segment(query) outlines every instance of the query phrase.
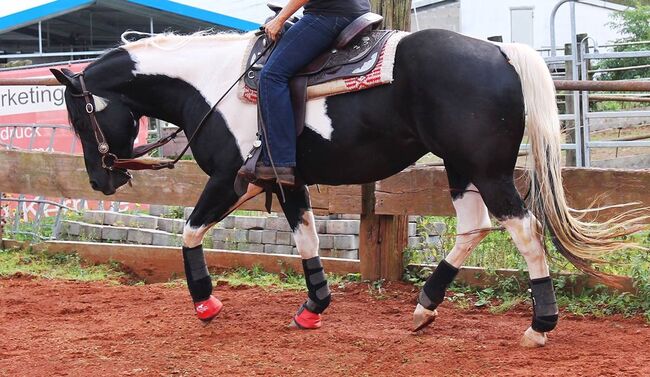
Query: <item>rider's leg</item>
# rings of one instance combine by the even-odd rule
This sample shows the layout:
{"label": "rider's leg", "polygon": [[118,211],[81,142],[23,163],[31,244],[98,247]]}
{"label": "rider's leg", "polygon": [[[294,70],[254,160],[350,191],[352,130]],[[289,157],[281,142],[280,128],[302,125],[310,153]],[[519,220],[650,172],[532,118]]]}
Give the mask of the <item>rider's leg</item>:
{"label": "rider's leg", "polygon": [[329,305],[331,296],[329,287],[319,255],[319,242],[313,214],[310,204],[309,193],[306,186],[293,188],[285,191],[286,201],[282,203],[283,210],[292,230],[297,249],[301,257],[308,293],[308,297],[293,318],[292,324],[300,328],[314,329],[321,327],[321,314]]}
{"label": "rider's leg", "polygon": [[[260,73],[259,93],[260,113],[267,131],[268,146],[264,146],[262,160],[266,166],[270,166],[269,150],[273,160],[273,164],[279,168],[278,173],[293,175],[292,168],[296,166],[296,139],[294,119],[289,87],[289,80],[304,67],[329,48],[339,33],[349,22],[346,17],[306,14],[282,36],[269,59]],[[270,179],[274,177],[273,171],[267,168],[260,167],[256,173],[260,179]]]}

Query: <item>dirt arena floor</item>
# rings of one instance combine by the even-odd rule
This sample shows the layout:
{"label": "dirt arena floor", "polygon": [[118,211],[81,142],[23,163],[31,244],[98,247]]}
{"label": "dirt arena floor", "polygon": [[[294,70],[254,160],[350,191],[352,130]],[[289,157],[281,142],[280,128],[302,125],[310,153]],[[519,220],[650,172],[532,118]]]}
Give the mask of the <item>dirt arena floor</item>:
{"label": "dirt arena floor", "polygon": [[291,315],[302,301],[305,294],[293,292],[271,292],[258,288],[218,287],[218,295],[226,305],[222,314],[205,328],[194,317],[185,287],[164,285],[131,286],[34,279],[26,277],[0,279],[0,376],[254,376],[587,376],[650,376],[650,328],[640,319],[585,319],[563,316],[558,329],[551,334],[547,348],[531,350],[521,348],[517,343],[530,321],[529,309],[524,307],[504,315],[492,315],[486,310],[461,310],[445,303],[434,328],[416,336],[409,331],[415,294],[411,285],[395,284],[387,287],[386,298],[379,300],[369,294],[367,285],[359,284],[335,290],[333,304],[326,314],[323,328],[316,331],[297,331],[286,328]]}

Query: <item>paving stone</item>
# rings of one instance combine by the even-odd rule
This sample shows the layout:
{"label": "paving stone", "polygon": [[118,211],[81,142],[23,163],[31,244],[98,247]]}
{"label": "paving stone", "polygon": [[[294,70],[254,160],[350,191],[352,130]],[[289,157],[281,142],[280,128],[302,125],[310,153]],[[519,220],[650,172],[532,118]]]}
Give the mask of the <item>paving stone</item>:
{"label": "paving stone", "polygon": [[236,216],[234,219],[234,228],[239,229],[244,229],[248,230],[250,229],[261,230],[265,228],[265,223],[266,219],[265,217],[247,216]]}
{"label": "paving stone", "polygon": [[152,245],[157,246],[174,246],[178,247],[182,246],[182,238],[181,236],[164,232],[156,231],[157,232],[152,232],[153,236]]}
{"label": "paving stone", "polygon": [[425,242],[429,245],[434,247],[438,247],[438,248],[442,247],[442,240],[440,236],[431,236],[427,237]]}
{"label": "paving stone", "polygon": [[193,207],[185,207],[183,213],[184,213],[184,217],[183,217],[186,221],[189,218],[194,209]]}
{"label": "paving stone", "polygon": [[409,237],[416,236],[417,232],[417,224],[415,223],[408,223],[408,235]]}
{"label": "paving stone", "polygon": [[359,255],[358,250],[343,250],[329,249],[321,250],[319,254],[323,257],[339,258],[346,259],[354,259],[359,260]]}
{"label": "paving stone", "polygon": [[133,218],[134,222],[130,223],[129,227],[130,226],[135,226],[140,228],[149,229],[156,229],[157,227],[158,218],[154,216],[146,215],[136,215],[138,216],[133,216]]}
{"label": "paving stone", "polygon": [[230,215],[225,218],[220,222],[219,223],[220,227],[226,229],[230,229],[234,228],[235,218],[237,216]]}
{"label": "paving stone", "polygon": [[246,243],[242,244],[238,244],[237,246],[237,250],[242,251],[244,251],[262,253],[264,252],[265,245],[259,244],[255,244]]}
{"label": "paving stone", "polygon": [[75,221],[67,221],[65,220],[61,222],[61,227],[59,231],[60,233],[64,233],[68,235],[75,236],[79,236],[81,228],[82,223]]}
{"label": "paving stone", "polygon": [[173,219],[159,218],[157,221],[157,229],[170,233],[182,234],[186,221],[179,219]]}
{"label": "paving stone", "polygon": [[88,224],[103,224],[105,211],[87,211],[83,213],[83,222],[87,223]]}
{"label": "paving stone", "polygon": [[264,253],[271,254],[286,254],[291,255],[292,253],[293,247],[288,245],[272,245],[268,244],[270,245],[264,245]]}
{"label": "paving stone", "polygon": [[421,246],[422,241],[421,237],[416,236],[414,237],[408,237],[408,242],[407,246],[410,248],[415,248]]}
{"label": "paving stone", "polygon": [[103,226],[99,225],[88,224],[84,224],[80,226],[79,235],[80,239],[87,240],[101,240],[102,230]]}
{"label": "paving stone", "polygon": [[327,233],[326,230],[327,220],[316,220],[315,222],[316,230],[318,234],[323,234]]}
{"label": "paving stone", "polygon": [[214,241],[222,241],[238,243],[242,242],[246,242],[248,239],[248,231],[239,229],[213,229],[212,236]]}
{"label": "paving stone", "polygon": [[341,214],[340,217],[340,219],[347,220],[360,220],[360,215],[358,214]]}
{"label": "paving stone", "polygon": [[352,235],[359,234],[360,221],[354,220],[331,220],[327,222],[326,229],[326,234],[339,234]]}
{"label": "paving stone", "polygon": [[319,247],[322,249],[330,249],[334,248],[334,236],[332,235],[323,234],[319,235]]}
{"label": "paving stone", "polygon": [[277,231],[273,230],[264,230],[262,236],[262,243],[265,244],[275,244],[276,242],[276,237]]}
{"label": "paving stone", "polygon": [[146,230],[134,229],[132,228],[128,230],[127,239],[128,242],[132,242],[138,244],[151,245],[153,241],[153,232],[150,230]]}
{"label": "paving stone", "polygon": [[257,244],[261,244],[262,242],[263,231],[261,230],[249,230],[248,235],[248,242],[250,243]]}
{"label": "paving stone", "polygon": [[420,218],[420,216],[416,215],[411,215],[409,216],[408,217],[408,222],[417,222]]}
{"label": "paving stone", "polygon": [[447,229],[446,228],[446,224],[442,222],[433,222],[435,223],[430,223],[425,225],[424,228],[428,235],[431,236],[437,236],[444,235]]}
{"label": "paving stone", "polygon": [[213,241],[212,249],[223,250],[228,250],[228,243],[224,241],[218,240],[213,240]]}
{"label": "paving stone", "polygon": [[288,232],[277,232],[276,239],[276,244],[285,245],[293,245],[293,240],[292,233]]}
{"label": "paving stone", "polygon": [[287,220],[283,217],[270,217],[266,218],[266,225],[265,229],[283,231],[291,231],[291,229],[289,225]]}
{"label": "paving stone", "polygon": [[114,241],[123,241],[127,240],[127,237],[129,228],[124,227],[108,226],[104,226],[101,233],[103,240]]}
{"label": "paving stone", "polygon": [[105,225],[125,225],[123,224],[117,224],[120,214],[116,212],[109,211],[105,211],[104,214],[102,222]]}
{"label": "paving stone", "polygon": [[150,205],[149,207],[149,211],[148,211],[150,215],[155,216],[162,217],[160,216],[166,215],[166,206],[162,205]]}
{"label": "paving stone", "polygon": [[354,235],[335,235],[334,238],[334,249],[340,249],[344,250],[359,249],[359,237]]}

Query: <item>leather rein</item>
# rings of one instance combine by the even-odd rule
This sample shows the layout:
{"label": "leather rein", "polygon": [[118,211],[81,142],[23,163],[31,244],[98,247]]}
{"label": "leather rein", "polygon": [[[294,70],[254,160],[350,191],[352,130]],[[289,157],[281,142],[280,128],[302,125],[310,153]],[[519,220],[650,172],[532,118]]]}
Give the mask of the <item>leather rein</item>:
{"label": "leather rein", "polygon": [[84,77],[84,71],[76,75],[80,81],[82,92],[81,94],[70,94],[75,97],[83,97],[86,103],[85,110],[89,117],[95,138],[98,146],[98,150],[101,155],[102,168],[112,171],[116,171],[127,175],[130,180],[131,176],[127,170],[158,170],[166,168],[172,169],[178,161],[180,161],[189,148],[191,143],[205,124],[208,118],[226,96],[237,84],[257,61],[267,53],[274,43],[268,43],[266,48],[259,55],[226,91],[202,118],[197,127],[188,139],[187,143],[178,156],[172,160],[152,161],[147,161],[139,158],[153,150],[167,144],[177,136],[183,130],[179,128],[171,134],[152,143],[140,146],[134,148],[132,158],[123,159],[110,152],[110,147],[96,117],[96,107],[94,102],[93,95],[87,88]]}

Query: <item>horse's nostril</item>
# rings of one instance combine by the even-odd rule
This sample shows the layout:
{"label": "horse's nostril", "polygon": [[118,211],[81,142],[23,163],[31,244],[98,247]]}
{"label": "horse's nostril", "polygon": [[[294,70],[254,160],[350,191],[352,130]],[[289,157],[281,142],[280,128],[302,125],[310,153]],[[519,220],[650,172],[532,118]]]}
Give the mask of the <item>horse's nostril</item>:
{"label": "horse's nostril", "polygon": [[90,184],[93,190],[98,190],[99,187],[96,181],[92,180],[91,179]]}

